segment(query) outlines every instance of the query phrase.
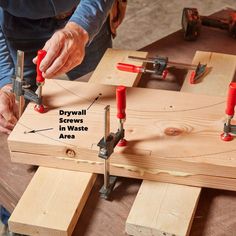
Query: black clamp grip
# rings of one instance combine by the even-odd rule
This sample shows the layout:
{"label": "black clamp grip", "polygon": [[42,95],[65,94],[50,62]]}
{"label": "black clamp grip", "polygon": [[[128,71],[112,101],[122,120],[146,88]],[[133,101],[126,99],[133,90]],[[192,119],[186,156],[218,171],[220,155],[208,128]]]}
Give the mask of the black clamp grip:
{"label": "black clamp grip", "polygon": [[20,80],[13,78],[12,81],[13,86],[12,87],[12,91],[16,96],[17,97],[24,96],[24,97],[26,100],[31,101],[39,105],[42,104],[42,98],[39,98],[37,94],[31,90],[30,91],[29,87],[24,80]]}
{"label": "black clamp grip", "polygon": [[25,99],[26,99],[35,103],[38,105],[41,105],[42,103],[42,98],[39,98],[37,94],[31,90],[29,89],[24,89],[24,95]]}
{"label": "black clamp grip", "polygon": [[110,134],[107,138],[106,142],[105,143],[104,138],[101,139],[97,145],[98,146],[100,147],[99,153],[98,155],[100,158],[107,159],[111,156],[114,151],[114,149],[121,139],[123,139],[125,134],[125,130],[123,129],[124,130],[119,130],[114,134],[115,133],[110,133]]}
{"label": "black clamp grip", "polygon": [[164,70],[166,69],[168,62],[168,57],[161,57],[159,56],[155,58],[154,61],[154,69],[157,75],[162,75]]}
{"label": "black clamp grip", "polygon": [[24,95],[23,86],[25,85],[25,81],[14,79],[16,78],[12,78],[12,84],[13,84],[12,88],[12,92],[18,97],[22,96]]}

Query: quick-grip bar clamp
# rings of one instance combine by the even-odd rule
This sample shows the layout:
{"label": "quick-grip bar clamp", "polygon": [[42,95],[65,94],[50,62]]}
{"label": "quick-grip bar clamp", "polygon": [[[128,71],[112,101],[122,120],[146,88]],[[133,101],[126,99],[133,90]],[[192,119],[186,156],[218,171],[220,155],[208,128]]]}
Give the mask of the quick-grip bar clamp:
{"label": "quick-grip bar clamp", "polygon": [[224,125],[224,131],[221,135],[221,139],[224,141],[229,141],[233,140],[233,136],[230,134],[236,134],[236,125],[232,125],[231,122],[232,118],[233,118],[235,113],[236,97],[236,82],[231,82],[229,86],[227,101],[226,109],[225,112],[227,116],[227,119],[225,124]]}

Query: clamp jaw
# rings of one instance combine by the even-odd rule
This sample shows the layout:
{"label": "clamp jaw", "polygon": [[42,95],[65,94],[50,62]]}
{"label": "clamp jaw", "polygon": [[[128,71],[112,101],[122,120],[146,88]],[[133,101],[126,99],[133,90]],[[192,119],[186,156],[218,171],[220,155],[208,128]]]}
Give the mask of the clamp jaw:
{"label": "clamp jaw", "polygon": [[[38,85],[40,92],[41,93],[37,94],[34,91],[30,90],[30,85],[28,85],[24,79],[24,52],[19,50],[17,52],[17,56],[16,75],[13,77],[12,82],[13,86],[12,87],[12,91],[16,96],[16,98],[19,102],[19,118],[22,114],[24,109],[24,106],[25,100],[31,101],[35,103],[36,103],[35,110],[42,113],[44,110],[42,103],[41,88],[42,84]],[[42,56],[37,62],[37,76],[36,80],[38,81],[39,74],[39,70],[38,68],[40,63],[43,58]],[[43,51],[44,50],[39,50],[38,55],[39,57],[39,52]]]}
{"label": "clamp jaw", "polygon": [[125,134],[125,130],[123,129],[124,130],[119,130],[115,133],[110,133],[105,142],[104,138],[102,138],[97,145],[100,147],[99,154],[97,155],[101,158],[105,159],[109,159],[112,154],[114,151],[114,149],[120,141],[124,138]]}
{"label": "clamp jaw", "polygon": [[169,61],[168,57],[164,57],[158,56],[155,58],[154,59],[153,67],[156,74],[163,77],[163,79],[165,79],[168,73],[168,71],[166,69],[168,65],[168,59]]}
{"label": "clamp jaw", "polygon": [[112,154],[113,153],[116,146],[125,146],[127,142],[124,138],[125,134],[125,131],[123,127],[126,115],[125,113],[126,103],[126,87],[122,86],[119,86],[116,91],[117,105],[117,116],[120,121],[120,125],[117,132],[115,133],[110,132],[110,107],[109,105],[105,107],[105,126],[104,137],[99,141],[98,145],[100,149],[99,150],[98,156],[103,159],[104,159],[104,184],[102,188],[100,190],[101,197],[105,199],[108,199],[110,194],[112,191],[115,185],[117,177],[115,176],[110,176],[110,161],[109,159]]}
{"label": "clamp jaw", "polygon": [[24,79],[24,52],[19,50],[18,49],[17,54],[16,74],[12,79],[12,91],[16,96],[17,101],[18,99],[19,105],[19,116],[20,118],[22,114],[24,109],[25,100],[32,101],[39,105],[42,103],[42,99],[38,97],[38,96],[34,91],[30,90],[30,85],[28,85]]}
{"label": "clamp jaw", "polygon": [[23,80],[19,80],[17,77],[12,79],[13,84],[12,91],[16,96],[17,97],[25,96],[24,97],[24,99],[31,101],[37,104],[41,104],[42,103],[42,99],[38,97],[38,95],[36,93],[29,89],[30,86]]}
{"label": "clamp jaw", "polygon": [[231,119],[228,119],[226,123],[225,122],[224,127],[223,131],[224,131],[221,135],[221,139],[224,141],[231,141],[233,140],[233,136],[230,134],[235,134],[236,136],[236,125],[232,125],[231,123]]}
{"label": "clamp jaw", "polygon": [[236,134],[236,125],[232,125],[231,122],[232,118],[233,119],[235,111],[236,99],[236,82],[231,82],[229,86],[226,111],[227,117],[226,124],[225,122],[223,132],[221,135],[221,139],[224,141],[229,141],[233,140],[233,138],[232,134]]}

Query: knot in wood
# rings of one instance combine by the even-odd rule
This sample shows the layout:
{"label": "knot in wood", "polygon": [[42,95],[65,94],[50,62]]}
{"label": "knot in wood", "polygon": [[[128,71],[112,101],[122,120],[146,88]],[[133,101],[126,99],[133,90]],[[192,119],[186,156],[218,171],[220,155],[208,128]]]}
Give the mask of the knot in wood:
{"label": "knot in wood", "polygon": [[170,128],[166,128],[164,131],[165,134],[169,136],[176,136],[180,135],[183,131],[181,129],[172,127],[168,127]]}
{"label": "knot in wood", "polygon": [[66,155],[71,158],[74,158],[76,155],[75,151],[71,149],[67,149],[66,151]]}

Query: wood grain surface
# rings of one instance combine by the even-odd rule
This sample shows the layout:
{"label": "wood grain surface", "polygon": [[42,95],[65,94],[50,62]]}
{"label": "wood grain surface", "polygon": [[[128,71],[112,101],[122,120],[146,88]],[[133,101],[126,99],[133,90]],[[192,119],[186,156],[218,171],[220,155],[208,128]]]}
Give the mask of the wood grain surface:
{"label": "wood grain surface", "polygon": [[197,205],[201,189],[199,188],[187,186],[182,186],[174,184],[162,185],[164,184],[152,181],[146,181],[141,186],[126,222],[126,232],[131,235],[149,236],[165,234],[169,236],[170,235],[184,236],[189,234],[191,224]]}
{"label": "wood grain surface", "polygon": [[96,69],[89,80],[89,83],[103,84],[110,85],[118,85],[116,86],[122,85],[130,87],[135,87],[139,83],[141,76],[141,74],[125,72],[126,71],[121,71],[116,69],[117,63],[121,62],[123,63],[132,64],[137,66],[141,66],[144,62],[135,61],[128,58],[128,56],[134,56],[139,57],[146,58],[148,52],[144,52],[128,50],[108,49],[101,60],[96,68]]}
{"label": "wood grain surface", "polygon": [[[234,142],[223,142],[219,137],[224,121],[225,98],[219,97],[205,96],[183,93],[141,89],[137,88],[127,88],[127,110],[126,135],[129,145],[124,148],[117,148],[111,159],[111,170],[114,175],[154,180],[158,180],[160,173],[177,176],[188,177],[194,175],[204,175],[212,177],[235,178],[235,162],[234,158],[235,148]],[[47,83],[44,90],[46,104],[50,110],[44,114],[34,114],[33,104],[29,105],[13,131],[9,137],[9,144],[14,160],[19,162],[72,169],[89,172],[103,173],[103,162],[97,155],[99,149],[96,145],[103,135],[103,110],[106,104],[111,104],[111,110],[111,130],[117,130],[115,95],[115,87],[75,82],[59,81],[54,80]],[[95,103],[86,116],[83,124],[89,127],[87,132],[73,132],[75,139],[59,140],[60,132],[58,128],[58,110],[63,109],[69,111],[85,109],[99,92],[103,94],[99,100]],[[49,125],[55,129],[43,133],[29,134],[23,133],[37,127],[41,129]],[[68,155],[68,150],[72,150],[76,154],[72,158]],[[222,183],[219,183],[219,188],[222,188]],[[68,116],[60,116],[64,119]],[[232,189],[227,185],[226,188]]]}
{"label": "wood grain surface", "polygon": [[[91,179],[89,173],[83,173],[78,177],[78,172],[51,168],[44,168],[39,171],[37,171],[13,212],[9,220],[9,227],[12,232],[29,235],[42,235],[49,236],[53,235],[57,236],[66,236],[71,235],[77,222],[79,216],[83,208],[95,180],[95,176]],[[74,177],[72,182],[72,177]]]}
{"label": "wood grain surface", "polygon": [[[189,235],[189,234],[200,194],[201,188],[186,187],[178,185],[169,184],[168,186],[160,183],[156,183],[149,181],[144,181],[140,188],[126,223],[126,231],[132,235],[158,235],[162,233],[169,235],[174,234],[179,236],[182,235]],[[226,96],[229,83],[232,81],[235,71],[235,56],[216,53],[197,51],[191,64],[199,64],[197,63],[207,64],[207,73],[195,84],[190,84],[189,79],[191,72],[188,73],[180,92],[187,92],[217,96]],[[156,201],[161,197],[162,201]],[[144,214],[148,210],[149,214]],[[140,215],[145,215],[145,217],[140,217]],[[168,201],[168,205],[164,203]]]}

